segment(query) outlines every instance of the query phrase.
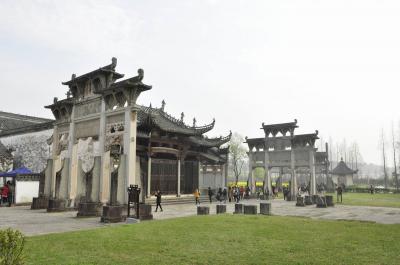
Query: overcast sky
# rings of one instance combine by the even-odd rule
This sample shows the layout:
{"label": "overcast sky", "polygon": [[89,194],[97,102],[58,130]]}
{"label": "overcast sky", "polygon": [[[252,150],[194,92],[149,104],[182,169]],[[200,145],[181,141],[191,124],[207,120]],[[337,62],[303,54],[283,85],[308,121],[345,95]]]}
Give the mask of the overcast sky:
{"label": "overcast sky", "polygon": [[378,145],[380,128],[385,127],[388,136],[392,120],[398,128],[400,101],[400,1],[337,0],[333,1],[264,1],[187,1],[27,1],[1,0],[0,5],[0,73],[1,95],[0,110],[52,118],[51,112],[42,106],[51,104],[53,97],[64,98],[67,90],[61,83],[70,79],[72,73],[79,75],[110,63],[113,56],[118,58],[117,70],[127,77],[135,76],[138,68],[143,68],[145,73],[144,83],[153,85],[153,89],[143,94],[139,99],[140,104],[158,106],[164,98],[166,102],[166,110],[177,117],[184,111],[186,120],[190,125],[195,115],[199,125],[209,123],[216,117],[216,126],[211,136],[227,135],[230,130],[251,137],[262,137],[261,123],[280,123],[298,119],[299,133],[309,133],[317,129],[325,140],[331,136],[336,142],[346,138],[348,142],[357,140],[365,161],[381,163]]}

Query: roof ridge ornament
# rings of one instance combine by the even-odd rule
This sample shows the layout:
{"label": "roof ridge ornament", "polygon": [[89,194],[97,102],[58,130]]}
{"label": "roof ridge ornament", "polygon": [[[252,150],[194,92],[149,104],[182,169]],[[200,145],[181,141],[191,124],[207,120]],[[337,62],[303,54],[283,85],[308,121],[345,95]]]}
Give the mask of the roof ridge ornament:
{"label": "roof ridge ornament", "polygon": [[111,65],[111,69],[114,70],[115,70],[115,69],[117,65],[117,58],[116,57],[112,57],[111,62],[112,62]]}
{"label": "roof ridge ornament", "polygon": [[184,123],[184,112],[182,112],[181,115],[180,122],[183,123]]}
{"label": "roof ridge ornament", "polygon": [[166,103],[164,99],[163,99],[161,103],[161,110],[164,111]]}

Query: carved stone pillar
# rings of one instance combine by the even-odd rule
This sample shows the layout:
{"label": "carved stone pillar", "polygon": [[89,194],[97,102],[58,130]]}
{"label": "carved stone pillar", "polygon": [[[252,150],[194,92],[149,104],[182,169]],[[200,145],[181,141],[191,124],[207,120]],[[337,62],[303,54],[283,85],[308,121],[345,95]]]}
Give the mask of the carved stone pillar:
{"label": "carved stone pillar", "polygon": [[264,168],[265,172],[264,181],[265,185],[264,189],[266,189],[268,190],[268,194],[271,196],[272,189],[272,185],[270,171],[269,165],[270,165],[268,149],[266,149],[268,148],[264,149],[265,156],[264,157]]}
{"label": "carved stone pillar", "polygon": [[203,188],[204,183],[203,179],[203,175],[201,171],[201,163],[199,159],[198,164],[198,185],[199,191],[202,187]]}
{"label": "carved stone pillar", "polygon": [[[110,175],[109,164],[109,158],[107,162],[105,157],[108,153],[105,153],[105,139],[106,123],[105,102],[103,97],[101,100],[100,118],[99,135],[99,152],[101,156],[100,170],[99,183],[99,201],[103,203],[104,205],[108,199],[108,191],[109,189],[105,187],[108,183],[108,179],[106,174]],[[108,163],[108,167],[105,166],[106,163]]]}
{"label": "carved stone pillar", "polygon": [[295,164],[296,166],[295,152],[292,146],[291,155],[291,174],[292,172],[291,181],[290,193],[291,195],[291,200],[295,200],[297,195],[297,184],[296,171]]}
{"label": "carved stone pillar", "polygon": [[249,169],[248,184],[251,191],[253,194],[255,191],[255,189],[253,183],[253,156],[251,150],[249,152]]}
{"label": "carved stone pillar", "polygon": [[316,195],[317,193],[316,188],[316,184],[315,167],[315,161],[314,150],[312,147],[309,152],[309,160],[310,178],[310,191],[311,195]]}
{"label": "carved stone pillar", "polygon": [[182,158],[178,157],[177,162],[177,196],[179,197],[181,193],[180,185],[181,183],[181,159]]}
{"label": "carved stone pillar", "polygon": [[67,182],[67,197],[70,201],[70,205],[67,206],[75,207],[74,206],[74,201],[76,193],[76,180],[78,172],[77,169],[78,169],[77,146],[73,143],[75,143],[75,123],[74,119],[75,113],[75,106],[73,106],[70,118],[71,120],[69,128],[68,147],[68,155],[70,163],[69,166],[69,172]]}
{"label": "carved stone pillar", "polygon": [[152,159],[150,155],[148,155],[147,170],[147,177],[148,175],[147,182],[147,197],[149,198],[151,195],[151,173]]}
{"label": "carved stone pillar", "polygon": [[50,190],[49,196],[53,198],[55,197],[55,191],[56,175],[57,171],[56,170],[55,164],[58,156],[57,154],[59,142],[58,126],[56,125],[55,125],[53,130],[53,134],[52,153],[52,171],[49,182]]}
{"label": "carved stone pillar", "polygon": [[[124,136],[124,153],[126,156],[125,171],[126,173],[124,185],[126,189],[130,185],[137,184],[136,175],[136,141],[137,119],[137,111],[134,107],[128,106],[125,109],[125,124],[124,129],[125,127]],[[126,191],[124,192],[124,199],[122,203],[128,203]]]}

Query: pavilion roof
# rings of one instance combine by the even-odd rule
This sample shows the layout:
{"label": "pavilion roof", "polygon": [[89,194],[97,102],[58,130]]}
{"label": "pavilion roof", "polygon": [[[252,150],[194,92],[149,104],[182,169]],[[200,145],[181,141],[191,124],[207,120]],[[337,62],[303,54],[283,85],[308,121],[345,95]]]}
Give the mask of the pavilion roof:
{"label": "pavilion roof", "polygon": [[293,133],[295,128],[297,128],[297,121],[295,118],[294,122],[283,123],[275,124],[266,124],[262,123],[262,128],[260,128],[264,130],[266,136],[268,136],[269,134],[273,134],[271,135],[276,136],[276,134],[280,132],[283,136],[284,135],[288,132],[289,132]]}
{"label": "pavilion roof", "polygon": [[330,170],[330,174],[335,175],[343,176],[347,175],[351,175],[356,173],[359,171],[357,170],[353,170],[349,168],[345,162],[344,162],[342,158],[341,160],[335,168],[331,171]]}
{"label": "pavilion roof", "polygon": [[193,136],[197,135],[201,135],[213,129],[215,122],[215,118],[211,124],[198,127],[199,126],[191,126],[184,123],[183,120],[180,120],[172,116],[160,108],[156,108],[141,106],[139,106],[138,117],[138,123],[141,124],[151,123],[151,124],[156,126],[165,131],[170,132]]}

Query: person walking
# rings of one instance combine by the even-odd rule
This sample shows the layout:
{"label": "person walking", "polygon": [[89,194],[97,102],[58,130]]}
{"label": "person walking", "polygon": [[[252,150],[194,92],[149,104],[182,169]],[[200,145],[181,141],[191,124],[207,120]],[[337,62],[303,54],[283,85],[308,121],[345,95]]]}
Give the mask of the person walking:
{"label": "person walking", "polygon": [[340,196],[340,201],[342,204],[342,196],[343,190],[341,185],[340,184],[337,188],[337,202],[339,202],[339,198]]}
{"label": "person walking", "polygon": [[208,195],[210,203],[212,203],[212,202],[213,190],[212,192],[211,187],[208,187]]}
{"label": "person walking", "polygon": [[162,213],[163,211],[161,204],[161,191],[159,190],[158,189],[155,195],[156,197],[156,208],[155,212],[157,212],[158,208],[159,206]]}
{"label": "person walking", "polygon": [[226,186],[223,191],[223,195],[224,203],[226,203],[227,199],[227,191]]}
{"label": "person walking", "polygon": [[8,203],[9,189],[9,188],[8,184],[5,184],[2,189],[1,195],[2,201],[3,205],[4,204]]}
{"label": "person walking", "polygon": [[11,207],[11,206],[14,202],[15,190],[14,185],[12,185],[11,181],[9,181],[7,182],[9,189],[8,199],[9,207]]}
{"label": "person walking", "polygon": [[229,186],[228,188],[228,192],[229,202],[232,202],[233,196],[233,191],[232,187]]}
{"label": "person walking", "polygon": [[200,206],[200,199],[199,201],[200,195],[200,193],[198,189],[196,189],[194,193],[195,201],[196,206],[198,203]]}

